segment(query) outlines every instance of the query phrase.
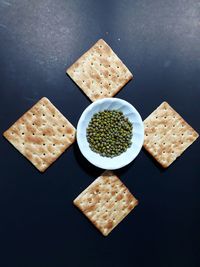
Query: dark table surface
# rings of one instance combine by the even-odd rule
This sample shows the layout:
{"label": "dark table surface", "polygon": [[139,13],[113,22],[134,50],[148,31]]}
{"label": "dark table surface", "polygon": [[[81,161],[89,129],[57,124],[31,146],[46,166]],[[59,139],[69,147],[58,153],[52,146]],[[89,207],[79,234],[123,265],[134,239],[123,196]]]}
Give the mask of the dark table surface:
{"label": "dark table surface", "polygon": [[[42,0],[38,1],[12,0],[0,0],[0,130],[1,134],[30,107],[43,96],[48,97],[63,114],[76,126],[81,113],[90,103],[89,99],[85,96],[65,73],[66,68],[94,43],[100,38],[104,38],[134,74],[135,79],[125,86],[117,96],[130,102],[137,108],[143,119],[155,109],[165,99],[199,132],[200,94],[200,2],[196,0],[180,0],[96,1],[80,0],[64,1]],[[73,205],[71,201],[103,171],[92,166],[82,157],[76,144],[70,147],[44,174],[40,173],[1,136],[0,146],[0,266],[25,267],[91,266],[180,267],[200,267],[200,172],[199,163],[200,141],[198,140],[177,160],[168,169],[162,170],[143,149],[134,162],[116,173],[140,202],[137,208],[107,237],[103,237]]]}

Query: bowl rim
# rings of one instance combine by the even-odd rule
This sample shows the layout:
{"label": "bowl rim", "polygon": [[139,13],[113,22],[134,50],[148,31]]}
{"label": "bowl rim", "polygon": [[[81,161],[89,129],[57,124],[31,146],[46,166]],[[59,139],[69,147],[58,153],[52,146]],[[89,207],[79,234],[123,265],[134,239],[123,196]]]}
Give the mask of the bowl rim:
{"label": "bowl rim", "polygon": [[[127,101],[119,98],[115,98],[109,97],[107,98],[105,98],[97,100],[94,102],[88,105],[82,113],[78,121],[77,126],[76,137],[77,135],[77,142],[79,149],[82,154],[90,163],[99,168],[104,169],[105,169],[102,165],[103,164],[95,163],[97,162],[92,160],[94,159],[89,157],[88,156],[84,149],[82,149],[81,142],[81,135],[80,137],[81,130],[81,126],[82,122],[85,117],[86,114],[92,110],[94,106],[100,105],[104,102],[110,101],[113,102],[119,102],[124,105],[129,106],[137,116],[143,131],[142,130],[142,135],[140,147],[137,152],[133,157],[130,157],[130,160],[126,162],[121,163],[121,164],[114,168],[105,168],[109,170],[112,170],[119,169],[129,164],[137,157],[141,150],[144,142],[144,128],[143,121],[140,114],[139,113],[134,106]],[[103,157],[100,155],[102,158],[106,158],[104,157]]]}

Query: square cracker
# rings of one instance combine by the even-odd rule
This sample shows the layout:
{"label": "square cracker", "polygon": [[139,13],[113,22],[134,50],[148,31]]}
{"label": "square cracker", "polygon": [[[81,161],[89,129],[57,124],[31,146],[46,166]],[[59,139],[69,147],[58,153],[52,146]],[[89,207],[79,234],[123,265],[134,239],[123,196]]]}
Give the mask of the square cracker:
{"label": "square cracker", "polygon": [[99,177],[82,192],[73,202],[94,225],[105,237],[121,222],[138,203],[135,197],[131,194],[127,188],[120,180],[116,175],[109,171],[106,171]]}
{"label": "square cracker", "polygon": [[178,157],[199,137],[198,133],[188,124],[186,122],[167,102],[163,102],[160,106],[147,117],[144,121],[145,135],[144,142],[144,146],[147,151],[165,168],[169,166]]}
{"label": "square cracker", "polygon": [[67,73],[74,81],[92,101],[95,101],[102,98],[114,96],[127,82],[133,78],[133,75],[103,39],[101,39],[95,44],[85,53],[72,65],[67,69]]}
{"label": "square cracker", "polygon": [[19,119],[3,134],[5,138],[35,166],[39,171],[43,172],[74,142],[75,138],[75,129],[72,125],[55,107],[47,98],[43,97],[29,110]]}

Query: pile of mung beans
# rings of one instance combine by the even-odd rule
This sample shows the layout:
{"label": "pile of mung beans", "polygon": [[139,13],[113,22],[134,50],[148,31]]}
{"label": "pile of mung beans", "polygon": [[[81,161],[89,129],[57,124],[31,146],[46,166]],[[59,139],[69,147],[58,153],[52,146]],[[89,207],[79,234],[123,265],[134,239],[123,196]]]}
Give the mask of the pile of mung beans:
{"label": "pile of mung beans", "polygon": [[102,156],[107,157],[114,157],[119,155],[127,150],[131,145],[132,134],[133,128],[132,124],[127,117],[125,117],[121,111],[115,110],[105,110],[94,114],[89,123],[86,132],[87,140],[92,151],[98,153]]}

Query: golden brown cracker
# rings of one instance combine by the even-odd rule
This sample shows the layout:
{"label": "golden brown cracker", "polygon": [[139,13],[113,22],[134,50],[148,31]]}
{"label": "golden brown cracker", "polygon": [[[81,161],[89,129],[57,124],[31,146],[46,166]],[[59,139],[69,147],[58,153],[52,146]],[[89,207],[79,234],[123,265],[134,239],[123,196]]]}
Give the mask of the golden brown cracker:
{"label": "golden brown cracker", "polygon": [[29,110],[11,126],[8,130],[3,133],[4,137],[40,171],[43,172],[74,142],[75,138],[75,129],[72,125],[55,107],[46,97],[43,97]]}
{"label": "golden brown cracker", "polygon": [[106,171],[99,177],[82,192],[73,202],[104,236],[106,236],[121,222],[138,203],[137,199],[132,195],[125,185],[121,182],[119,178],[110,171]]}
{"label": "golden brown cracker", "polygon": [[178,157],[197,139],[199,135],[167,102],[163,102],[160,106],[147,117],[144,121],[145,135],[144,142],[144,146],[147,151],[165,168],[169,166]]}
{"label": "golden brown cracker", "polygon": [[133,78],[132,74],[124,64],[113,51],[107,43],[102,39],[98,41],[72,65],[67,69],[67,73],[74,81],[92,101],[95,101],[102,98],[114,96],[127,82]]}

